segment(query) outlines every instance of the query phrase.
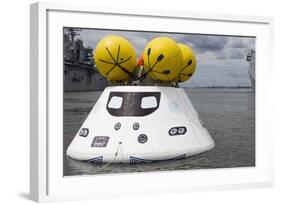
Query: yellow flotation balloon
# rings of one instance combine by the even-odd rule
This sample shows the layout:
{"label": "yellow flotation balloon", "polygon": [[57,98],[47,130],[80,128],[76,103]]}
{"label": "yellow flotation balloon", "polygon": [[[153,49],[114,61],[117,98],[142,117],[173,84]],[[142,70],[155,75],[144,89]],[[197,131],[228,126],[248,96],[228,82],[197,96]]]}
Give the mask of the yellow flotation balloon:
{"label": "yellow flotation balloon", "polygon": [[95,63],[99,72],[106,78],[111,81],[127,81],[130,75],[134,70],[136,66],[136,52],[134,48],[130,42],[121,36],[109,35],[102,39],[97,45],[94,52],[94,57]]}
{"label": "yellow flotation balloon", "polygon": [[146,73],[148,73],[151,78],[155,80],[167,81],[171,81],[175,79],[178,75],[179,71],[182,67],[182,53],[179,47],[175,41],[170,38],[166,37],[157,37],[150,41],[145,48],[143,55],[144,69]]}
{"label": "yellow flotation balloon", "polygon": [[191,48],[184,44],[180,44],[180,42],[178,45],[180,48],[182,52],[183,62],[183,67],[181,68],[177,77],[175,80],[177,82],[181,82],[186,81],[190,79],[194,73],[196,68],[196,59]]}

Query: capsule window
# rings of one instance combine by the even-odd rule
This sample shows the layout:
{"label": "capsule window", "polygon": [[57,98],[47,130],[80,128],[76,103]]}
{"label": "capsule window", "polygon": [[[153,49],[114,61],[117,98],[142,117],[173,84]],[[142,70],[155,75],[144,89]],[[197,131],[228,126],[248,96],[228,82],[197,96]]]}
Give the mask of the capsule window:
{"label": "capsule window", "polygon": [[157,100],[155,96],[146,96],[148,97],[143,97],[141,101],[141,108],[143,109],[156,108],[157,106]]}
{"label": "capsule window", "polygon": [[161,92],[110,92],[108,99],[107,106],[106,108],[109,113],[110,114],[114,116],[145,116],[150,114],[157,110],[159,106],[161,96]]}
{"label": "capsule window", "polygon": [[122,97],[117,96],[113,96],[110,101],[108,105],[109,108],[118,109],[120,109],[122,105],[123,99]]}

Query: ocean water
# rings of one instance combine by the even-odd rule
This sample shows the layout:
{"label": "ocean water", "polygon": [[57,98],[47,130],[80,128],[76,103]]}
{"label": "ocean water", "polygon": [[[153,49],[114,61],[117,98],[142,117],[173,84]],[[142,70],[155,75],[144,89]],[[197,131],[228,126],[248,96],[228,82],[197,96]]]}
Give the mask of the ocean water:
{"label": "ocean water", "polygon": [[66,150],[75,135],[79,129],[99,97],[102,92],[66,92],[64,98],[64,137],[63,141],[64,159],[64,176],[83,175],[117,173],[145,172],[150,171],[164,171],[179,170],[202,169],[242,167],[248,167],[255,166],[255,94],[251,89],[243,88],[186,88],[187,93],[209,132],[214,140],[216,145],[213,149],[204,153],[179,160],[156,162],[158,163],[133,165],[125,164],[110,164],[101,170],[101,165],[96,165],[71,159],[66,156]]}

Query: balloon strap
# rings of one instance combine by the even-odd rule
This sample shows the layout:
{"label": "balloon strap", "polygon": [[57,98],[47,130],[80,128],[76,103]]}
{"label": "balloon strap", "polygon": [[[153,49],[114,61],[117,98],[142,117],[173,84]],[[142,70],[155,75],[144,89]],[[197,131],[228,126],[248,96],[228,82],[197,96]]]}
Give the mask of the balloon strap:
{"label": "balloon strap", "polygon": [[113,67],[105,74],[107,75],[111,72],[112,72],[115,67],[118,66],[122,71],[126,73],[134,80],[138,80],[138,77],[133,73],[129,71],[120,64],[122,64],[128,61],[133,57],[131,56],[124,60],[122,60],[119,62],[120,47],[120,44],[118,47],[117,59],[115,59],[107,47],[105,47],[108,53],[113,61],[113,62],[106,61],[102,59],[98,59],[102,62],[113,65]]}

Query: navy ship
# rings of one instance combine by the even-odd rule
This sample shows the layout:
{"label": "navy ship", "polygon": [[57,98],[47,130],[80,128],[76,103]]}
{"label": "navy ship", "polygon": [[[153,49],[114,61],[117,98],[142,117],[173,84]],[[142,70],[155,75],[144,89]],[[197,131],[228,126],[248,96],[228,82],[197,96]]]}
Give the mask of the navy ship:
{"label": "navy ship", "polygon": [[64,91],[96,91],[103,90],[108,85],[108,81],[102,76],[100,74],[96,68],[92,55],[93,49],[89,47],[84,47],[82,39],[77,38],[76,40],[74,37],[79,35],[79,29],[69,28],[65,28],[64,31]]}
{"label": "navy ship", "polygon": [[255,50],[252,49],[252,50],[248,52],[246,59],[249,63],[249,67],[248,71],[249,77],[250,78],[253,90],[255,90]]}

